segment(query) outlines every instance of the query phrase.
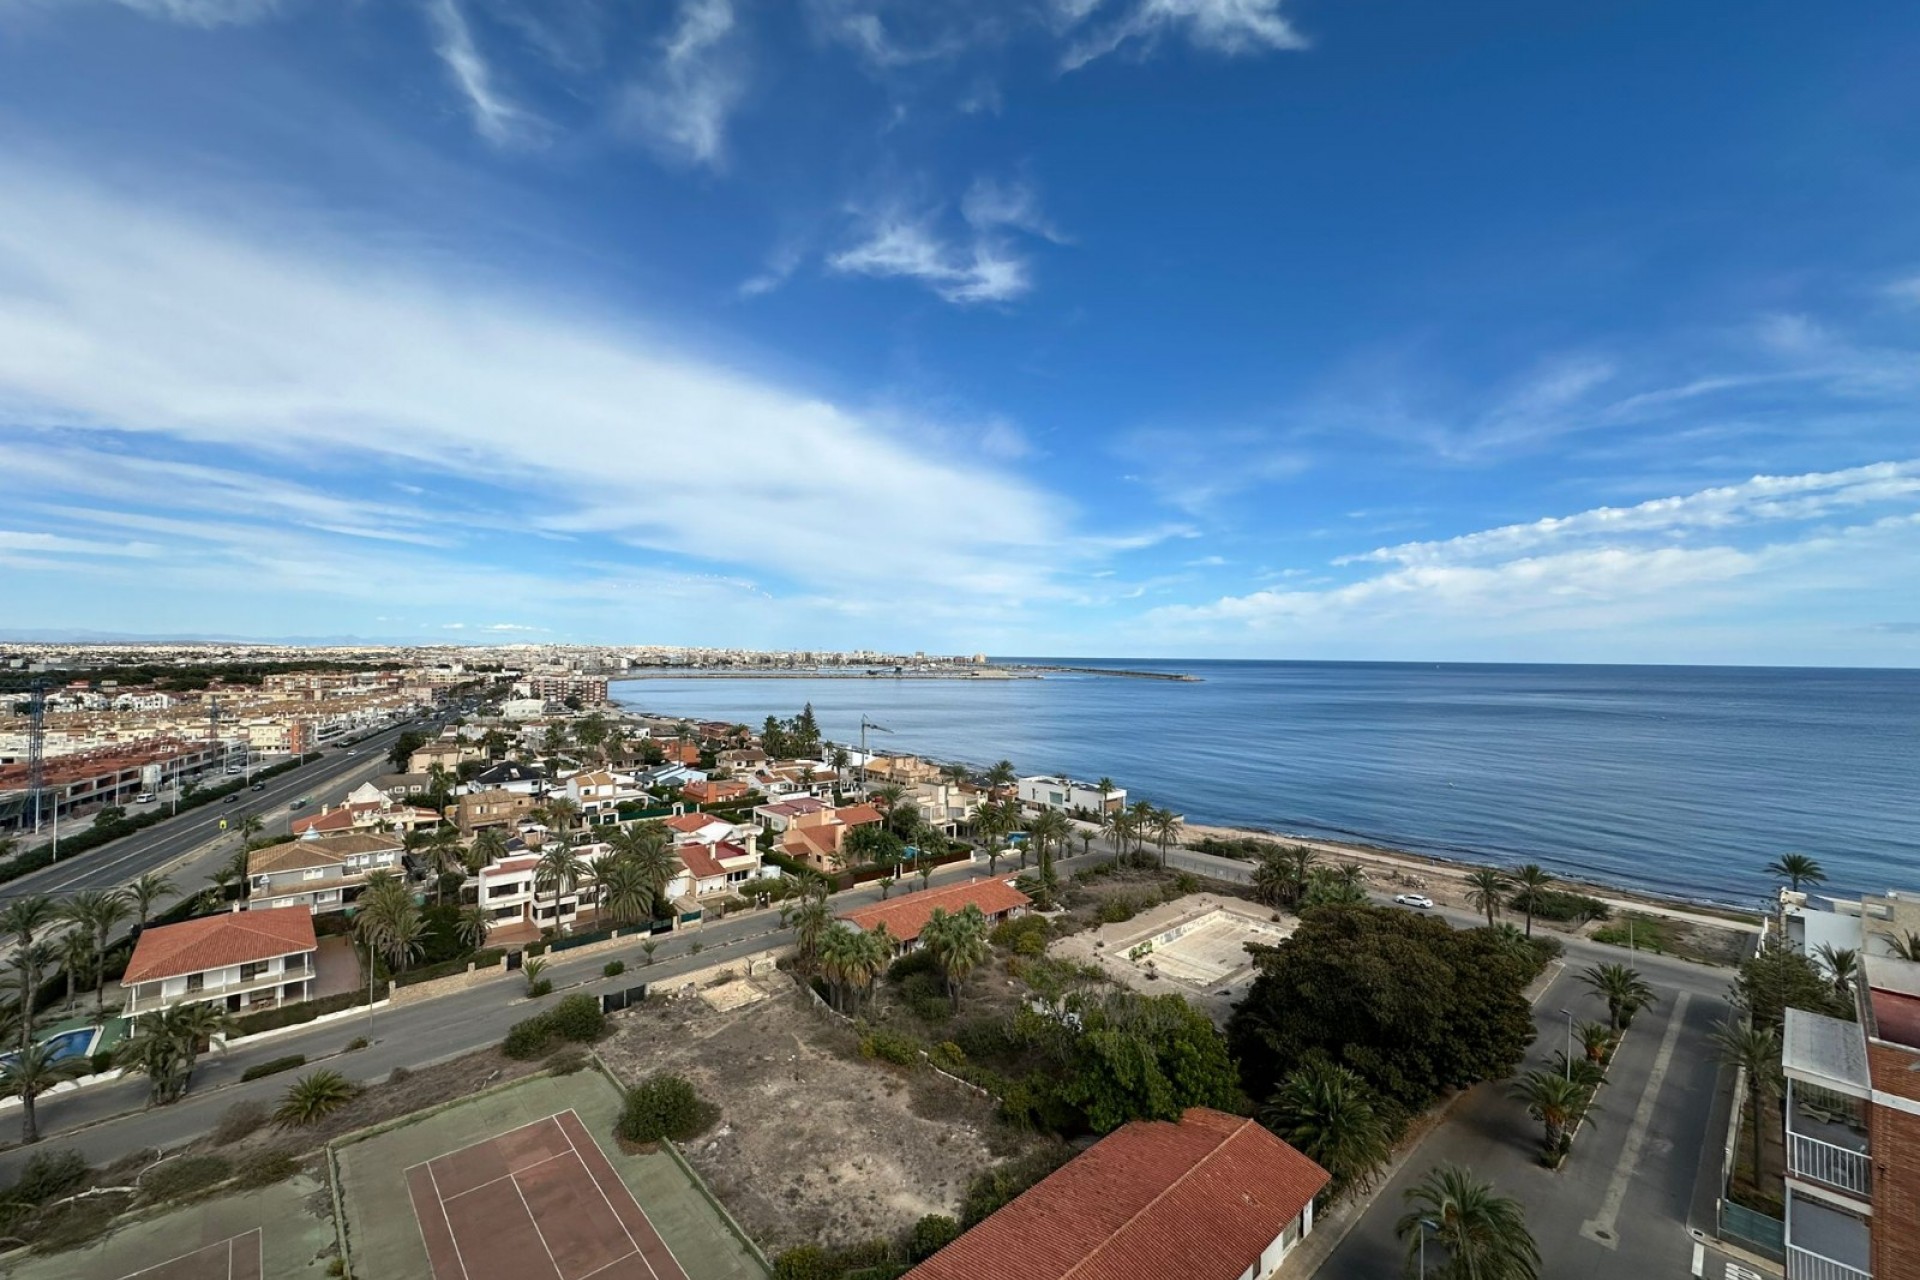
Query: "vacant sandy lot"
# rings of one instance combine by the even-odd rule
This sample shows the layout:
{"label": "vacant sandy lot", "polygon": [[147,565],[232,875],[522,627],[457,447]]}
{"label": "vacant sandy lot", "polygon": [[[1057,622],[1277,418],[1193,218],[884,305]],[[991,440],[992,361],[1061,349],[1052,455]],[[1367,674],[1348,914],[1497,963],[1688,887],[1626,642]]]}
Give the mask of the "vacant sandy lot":
{"label": "vacant sandy lot", "polygon": [[614,1017],[615,1032],[597,1050],[617,1075],[630,1082],[663,1069],[684,1074],[722,1111],[716,1127],[687,1146],[684,1153],[743,1226],[770,1254],[800,1243],[848,1244],[902,1232],[928,1212],[957,1215],[965,1189],[973,1175],[1038,1142],[995,1122],[992,1103],[925,1070],[911,1072],[859,1057],[854,1033],[807,1006],[805,994],[790,985],[768,1000],[722,1014],[695,1000],[655,1003]]}

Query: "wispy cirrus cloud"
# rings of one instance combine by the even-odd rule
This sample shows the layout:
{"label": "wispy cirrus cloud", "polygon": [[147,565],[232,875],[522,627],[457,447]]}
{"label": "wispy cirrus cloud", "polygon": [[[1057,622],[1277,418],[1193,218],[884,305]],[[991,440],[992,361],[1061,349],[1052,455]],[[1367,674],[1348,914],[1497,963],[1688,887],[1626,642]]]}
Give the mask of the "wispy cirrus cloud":
{"label": "wispy cirrus cloud", "polygon": [[855,243],[827,258],[829,268],[840,273],[911,279],[920,282],[946,301],[962,305],[1009,302],[1026,294],[1033,286],[1030,262],[1013,233],[1065,243],[1065,238],[1043,215],[1031,186],[977,178],[959,204],[959,228],[954,228],[939,207],[914,212],[898,197],[878,210],[859,213],[859,235]]}
{"label": "wispy cirrus cloud", "polygon": [[494,68],[481,54],[466,16],[455,0],[428,0],[426,10],[436,35],[436,48],[463,100],[477,132],[490,143],[503,147],[530,145],[546,137],[546,124],[537,116],[514,101],[500,88]]}
{"label": "wispy cirrus cloud", "polygon": [[283,8],[281,0],[112,0],[117,4],[148,17],[187,25],[211,28],[252,23],[274,15]]}
{"label": "wispy cirrus cloud", "polygon": [[1282,13],[1286,0],[1121,0],[1110,5],[1099,0],[1056,0],[1053,11],[1056,23],[1072,37],[1061,61],[1065,70],[1073,70],[1130,46],[1145,54],[1165,39],[1180,38],[1202,51],[1228,56],[1307,48],[1307,40]]}
{"label": "wispy cirrus cloud", "polygon": [[716,169],[724,162],[727,121],[744,96],[747,87],[742,57],[736,37],[736,17],[730,0],[681,0],[672,29],[661,43],[657,57],[641,77],[628,87],[621,109],[622,120],[663,158]]}

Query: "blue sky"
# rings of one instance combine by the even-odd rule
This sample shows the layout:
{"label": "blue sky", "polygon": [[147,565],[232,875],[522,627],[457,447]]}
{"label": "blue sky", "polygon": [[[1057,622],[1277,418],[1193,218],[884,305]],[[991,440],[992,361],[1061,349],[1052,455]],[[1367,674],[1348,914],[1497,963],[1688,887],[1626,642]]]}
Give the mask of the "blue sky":
{"label": "blue sky", "polygon": [[1920,6],[1868,5],[1839,23],[1782,2],[1335,4],[1320,0],[797,0],[0,0],[0,629],[901,648],[1150,656],[1915,664],[1920,645]]}

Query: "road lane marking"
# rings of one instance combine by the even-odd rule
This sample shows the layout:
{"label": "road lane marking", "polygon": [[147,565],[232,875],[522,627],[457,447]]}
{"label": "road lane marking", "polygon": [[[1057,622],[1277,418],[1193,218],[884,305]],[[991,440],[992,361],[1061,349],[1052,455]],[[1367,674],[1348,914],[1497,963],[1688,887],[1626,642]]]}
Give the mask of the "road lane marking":
{"label": "road lane marking", "polygon": [[1662,1085],[1671,1063],[1692,993],[1683,990],[1676,998],[1668,1025],[1643,1092],[1617,1166],[1597,1216],[1581,1224],[1581,1235],[1611,1249],[1617,1249],[1617,1221],[1625,1196],[1636,1171]]}

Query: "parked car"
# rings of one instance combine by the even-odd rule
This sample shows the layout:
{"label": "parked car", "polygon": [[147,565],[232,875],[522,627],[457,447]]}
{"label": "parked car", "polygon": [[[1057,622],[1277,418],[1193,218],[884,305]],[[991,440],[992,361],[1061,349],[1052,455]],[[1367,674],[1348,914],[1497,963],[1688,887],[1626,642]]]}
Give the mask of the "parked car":
{"label": "parked car", "polygon": [[155,802],[157,798],[155,794],[151,792],[141,792],[134,799],[134,804],[150,804]]}
{"label": "parked car", "polygon": [[1425,910],[1432,909],[1434,905],[1432,898],[1419,894],[1401,894],[1395,896],[1394,902],[1399,905]]}

